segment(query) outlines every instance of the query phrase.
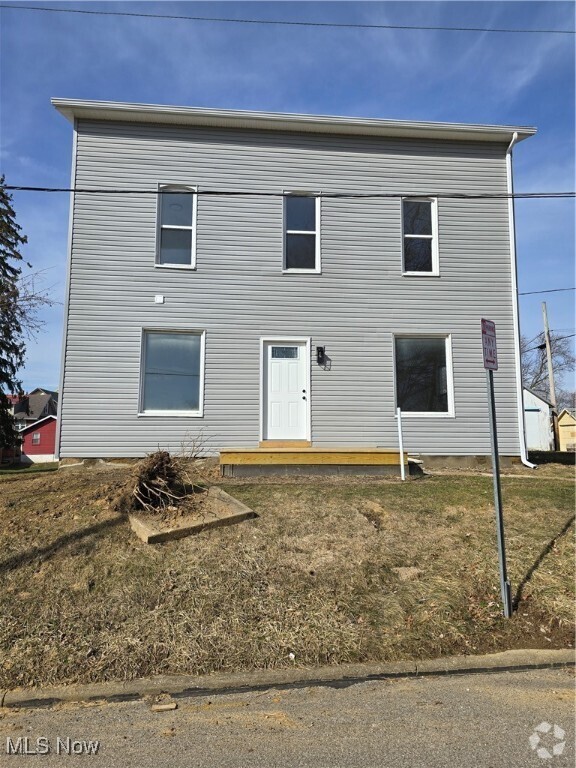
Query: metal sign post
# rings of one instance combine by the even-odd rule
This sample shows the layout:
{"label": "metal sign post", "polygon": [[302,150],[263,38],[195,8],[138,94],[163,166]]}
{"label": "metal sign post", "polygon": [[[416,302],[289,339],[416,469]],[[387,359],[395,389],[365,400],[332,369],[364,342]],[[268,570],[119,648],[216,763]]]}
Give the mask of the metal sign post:
{"label": "metal sign post", "polygon": [[494,498],[496,518],[501,594],[505,617],[510,618],[512,614],[511,592],[510,583],[507,577],[507,572],[501,490],[495,401],[493,371],[498,369],[496,334],[495,324],[491,321],[482,319],[482,336],[484,363],[486,371],[489,406],[489,415],[492,455]]}

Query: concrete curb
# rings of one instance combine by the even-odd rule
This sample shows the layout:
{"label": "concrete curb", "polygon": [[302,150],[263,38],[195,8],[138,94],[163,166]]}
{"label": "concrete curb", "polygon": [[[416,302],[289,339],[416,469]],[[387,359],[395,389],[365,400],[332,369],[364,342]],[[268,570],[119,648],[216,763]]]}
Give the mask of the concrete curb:
{"label": "concrete curb", "polygon": [[198,676],[188,675],[165,675],[123,682],[109,682],[80,685],[61,686],[39,689],[19,689],[4,691],[0,696],[0,708],[35,708],[52,706],[56,704],[93,701],[116,702],[139,700],[146,696],[169,694],[174,698],[185,698],[261,691],[274,688],[287,689],[321,686],[341,688],[368,681],[427,676],[493,673],[575,666],[575,649],[557,650],[538,650],[513,650],[487,655],[447,657],[420,661],[404,661],[386,664],[370,663],[300,669],[296,668]]}

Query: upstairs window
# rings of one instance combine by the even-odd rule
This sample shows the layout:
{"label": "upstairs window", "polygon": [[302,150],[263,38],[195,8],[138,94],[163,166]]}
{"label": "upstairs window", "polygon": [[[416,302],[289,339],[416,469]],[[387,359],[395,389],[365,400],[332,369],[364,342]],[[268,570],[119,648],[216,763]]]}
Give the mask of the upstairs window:
{"label": "upstairs window", "polygon": [[291,272],[320,272],[320,238],[319,234],[320,198],[315,196],[300,194],[289,194],[284,199],[284,259],[283,270]]}
{"label": "upstairs window", "polygon": [[437,225],[437,204],[435,199],[413,198],[404,198],[402,202],[403,250],[403,274],[439,276]]}
{"label": "upstairs window", "polygon": [[160,186],[158,200],[158,228],[156,265],[165,267],[182,268],[195,268],[195,248],[197,196],[193,188],[177,186]]}

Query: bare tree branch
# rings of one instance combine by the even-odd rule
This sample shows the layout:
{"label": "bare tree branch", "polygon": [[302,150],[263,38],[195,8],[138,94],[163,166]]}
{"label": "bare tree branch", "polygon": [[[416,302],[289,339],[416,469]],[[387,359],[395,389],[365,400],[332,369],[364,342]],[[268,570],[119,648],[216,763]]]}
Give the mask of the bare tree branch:
{"label": "bare tree branch", "polygon": [[[521,337],[522,376],[524,386],[549,398],[550,391],[544,333],[542,332],[530,341],[525,336]],[[576,359],[572,351],[572,345],[569,338],[561,338],[561,334],[552,332],[550,335],[553,366],[555,377],[561,378],[564,374],[573,374],[575,367]]]}

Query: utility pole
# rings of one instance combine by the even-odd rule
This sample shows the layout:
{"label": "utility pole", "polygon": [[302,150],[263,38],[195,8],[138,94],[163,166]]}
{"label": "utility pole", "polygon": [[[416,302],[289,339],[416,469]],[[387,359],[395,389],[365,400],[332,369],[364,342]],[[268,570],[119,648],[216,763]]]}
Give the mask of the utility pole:
{"label": "utility pole", "polygon": [[546,302],[542,302],[542,309],[544,329],[545,343],[549,381],[550,402],[553,404],[552,419],[554,438],[554,449],[559,450],[559,435],[558,420],[557,403],[555,389],[554,375],[552,359],[551,344],[548,320]]}
{"label": "utility pole", "polygon": [[550,336],[547,312],[546,302],[542,302],[542,310],[544,327],[545,343],[546,348],[549,383],[550,401],[556,411],[557,406],[552,359]]}

